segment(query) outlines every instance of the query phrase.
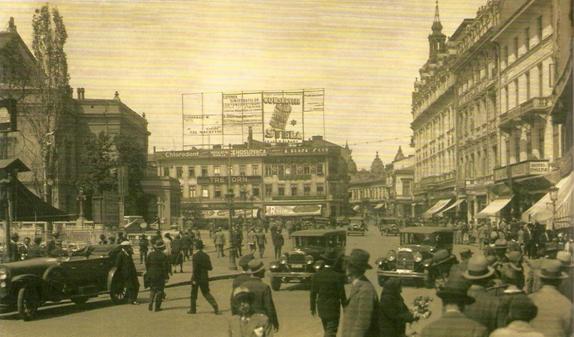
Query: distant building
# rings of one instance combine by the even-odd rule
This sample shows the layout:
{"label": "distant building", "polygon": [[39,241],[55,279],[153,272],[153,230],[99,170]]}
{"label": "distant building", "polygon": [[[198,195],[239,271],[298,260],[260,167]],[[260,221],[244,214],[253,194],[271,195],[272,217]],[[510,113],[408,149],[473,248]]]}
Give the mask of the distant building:
{"label": "distant building", "polygon": [[392,163],[388,166],[387,170],[389,191],[388,205],[387,215],[402,218],[412,217],[413,219],[416,215],[416,204],[414,200],[413,188],[414,184],[414,155],[406,156],[403,153],[400,146]]}
{"label": "distant building", "polygon": [[361,170],[352,175],[349,185],[349,194],[351,209],[354,214],[366,217],[379,217],[384,215],[389,206],[389,187],[387,183],[387,178],[384,165],[382,161],[377,153],[371,165],[371,171]]}
{"label": "distant building", "polygon": [[183,195],[181,205],[184,218],[199,218],[223,222],[228,218],[229,201],[232,201],[235,215],[247,218],[254,217],[295,217],[318,216],[327,217],[343,215],[348,204],[347,185],[347,164],[342,155],[343,147],[327,141],[320,136],[315,136],[310,139],[297,144],[281,144],[273,145],[255,141],[250,134],[248,143],[228,147],[214,146],[210,149],[194,149],[183,151],[155,152],[151,158],[157,168],[159,176],[171,177],[179,180]]}

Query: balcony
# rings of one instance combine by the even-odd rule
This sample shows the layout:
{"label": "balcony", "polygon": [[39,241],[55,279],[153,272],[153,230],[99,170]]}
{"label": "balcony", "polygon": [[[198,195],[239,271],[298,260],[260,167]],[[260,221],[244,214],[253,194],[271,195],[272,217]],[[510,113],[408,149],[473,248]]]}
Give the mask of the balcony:
{"label": "balcony", "polygon": [[421,190],[427,190],[435,188],[440,188],[450,184],[454,183],[455,177],[454,172],[448,172],[443,174],[439,175],[425,177],[421,179],[421,181],[417,184],[416,189]]}
{"label": "balcony", "polygon": [[540,118],[539,114],[544,114],[550,107],[552,102],[551,97],[534,97],[527,101],[500,115],[500,125],[501,129],[510,129],[515,126],[524,122],[533,122],[536,118]]}
{"label": "balcony", "polygon": [[465,188],[473,189],[486,186],[487,185],[489,185],[493,183],[493,175],[487,175],[481,177],[470,179],[466,179],[465,184]]}
{"label": "balcony", "polygon": [[522,162],[513,164],[503,167],[495,168],[494,173],[494,181],[498,182],[504,180],[511,178],[519,178],[523,177],[539,175],[543,175],[549,172],[550,168],[549,161],[547,160],[530,160]]}

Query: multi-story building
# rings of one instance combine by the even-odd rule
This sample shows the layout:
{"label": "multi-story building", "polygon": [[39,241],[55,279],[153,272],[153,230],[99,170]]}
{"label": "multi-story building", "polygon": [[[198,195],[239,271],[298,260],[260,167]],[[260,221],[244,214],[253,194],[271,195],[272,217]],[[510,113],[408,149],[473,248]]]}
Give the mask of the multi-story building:
{"label": "multi-story building", "polygon": [[424,66],[419,70],[420,78],[415,81],[412,97],[412,109],[413,121],[411,125],[414,135],[415,154],[414,177],[414,188],[415,202],[423,208],[428,208],[432,205],[442,204],[456,197],[455,171],[456,167],[455,100],[455,76],[451,69],[451,65],[454,60],[454,50],[451,45],[446,42],[446,36],[442,32],[442,26],[439,16],[439,9],[437,4],[431,33],[428,37],[429,43],[429,57]]}
{"label": "multi-story building", "polygon": [[387,177],[384,165],[377,152],[375,159],[372,162],[370,171],[365,170],[361,170],[351,175],[349,186],[349,200],[352,211],[365,217],[370,215],[377,216],[383,215],[387,211],[389,198],[389,187],[387,183]]}
{"label": "multi-story building", "polygon": [[414,155],[405,156],[400,146],[393,161],[389,166],[388,174],[389,178],[389,191],[388,210],[387,215],[403,218],[410,217],[415,217],[416,204],[414,202],[413,188],[414,180],[414,169],[415,159]]}
{"label": "multi-story building", "polygon": [[183,151],[156,152],[153,156],[159,175],[178,178],[183,192],[182,205],[182,212],[185,217],[201,217],[205,219],[227,219],[231,202],[236,216],[251,217],[320,216],[337,216],[342,214],[347,206],[347,164],[341,153],[343,147],[329,142],[318,136],[297,144],[266,144],[254,141],[250,135],[247,143],[227,147],[215,146],[210,149],[195,149]]}

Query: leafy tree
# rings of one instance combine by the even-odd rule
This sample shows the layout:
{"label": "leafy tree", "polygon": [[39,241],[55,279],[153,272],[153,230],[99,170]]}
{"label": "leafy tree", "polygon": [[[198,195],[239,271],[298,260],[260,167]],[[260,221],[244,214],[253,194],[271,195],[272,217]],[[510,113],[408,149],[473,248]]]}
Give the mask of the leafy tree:
{"label": "leafy tree", "polygon": [[145,147],[136,140],[136,138],[130,135],[120,135],[115,137],[114,141],[118,156],[117,161],[118,166],[123,166],[127,167],[128,183],[128,192],[125,199],[126,214],[139,215],[146,216],[147,203],[141,183],[145,175],[145,170],[147,163],[146,151]]}
{"label": "leafy tree", "polygon": [[80,157],[80,170],[76,185],[79,189],[81,188],[87,196],[100,195],[105,191],[111,191],[115,189],[117,185],[117,179],[113,172],[116,165],[114,144],[110,136],[104,132],[100,132],[97,136],[92,134],[85,139],[82,153]]}

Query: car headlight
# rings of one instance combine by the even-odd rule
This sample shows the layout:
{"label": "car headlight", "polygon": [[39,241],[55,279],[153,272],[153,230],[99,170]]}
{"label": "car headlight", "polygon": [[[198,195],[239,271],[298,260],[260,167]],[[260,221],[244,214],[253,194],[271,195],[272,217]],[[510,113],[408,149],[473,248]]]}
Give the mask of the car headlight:
{"label": "car headlight", "polygon": [[314,262],[314,258],[310,255],[306,255],[305,258],[306,263],[309,265],[313,263]]}
{"label": "car headlight", "polygon": [[288,256],[285,255],[281,256],[280,260],[280,264],[286,264],[287,262],[287,257]]}
{"label": "car headlight", "polygon": [[7,271],[5,268],[1,268],[0,271],[0,281],[3,281],[7,279],[8,278]]}
{"label": "car headlight", "polygon": [[320,261],[316,261],[313,267],[314,267],[314,269],[318,271],[318,270],[322,269],[322,268],[324,264],[323,262],[319,260]]}
{"label": "car headlight", "polygon": [[389,251],[389,252],[387,256],[387,260],[390,261],[394,261],[396,258],[396,252],[393,250]]}
{"label": "car headlight", "polygon": [[415,252],[414,255],[414,261],[418,263],[422,261],[423,257],[421,253],[419,252]]}
{"label": "car headlight", "polygon": [[280,267],[280,265],[275,262],[274,262],[270,264],[270,269],[275,270],[275,269],[279,269]]}
{"label": "car headlight", "polygon": [[384,259],[380,258],[376,260],[375,264],[378,266],[382,266],[384,263]]}

